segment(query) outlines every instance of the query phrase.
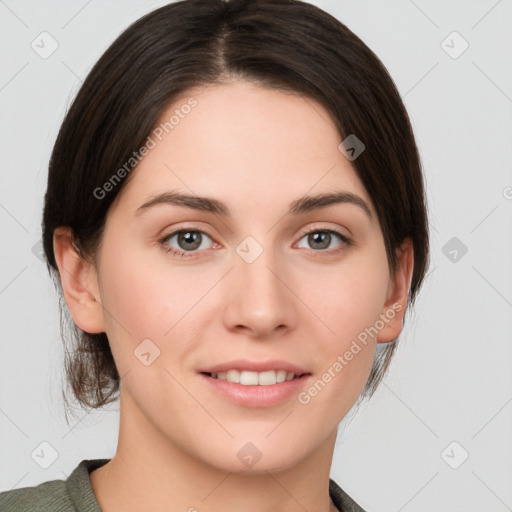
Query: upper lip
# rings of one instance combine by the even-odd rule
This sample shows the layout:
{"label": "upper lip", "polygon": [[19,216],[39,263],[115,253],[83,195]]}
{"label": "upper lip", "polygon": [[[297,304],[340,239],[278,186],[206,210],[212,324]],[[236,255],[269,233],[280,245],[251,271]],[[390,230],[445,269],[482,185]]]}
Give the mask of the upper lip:
{"label": "upper lip", "polygon": [[216,373],[225,372],[232,369],[236,369],[242,371],[246,370],[247,371],[262,372],[272,370],[284,370],[295,374],[296,375],[301,375],[309,372],[298,366],[285,361],[279,360],[255,361],[244,359],[239,359],[217,364],[209,367],[198,370],[201,373]]}

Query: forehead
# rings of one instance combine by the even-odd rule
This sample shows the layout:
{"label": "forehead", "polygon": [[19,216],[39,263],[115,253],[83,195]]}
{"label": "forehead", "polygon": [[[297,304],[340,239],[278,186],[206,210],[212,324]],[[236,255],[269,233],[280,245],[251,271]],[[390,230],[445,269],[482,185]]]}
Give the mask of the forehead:
{"label": "forehead", "polygon": [[142,197],[158,194],[165,190],[177,190],[185,193],[218,197],[235,209],[252,208],[266,208],[307,195],[343,190],[358,194],[368,202],[373,213],[371,201],[349,160],[338,149],[341,139],[334,123],[326,109],[312,99],[280,90],[265,88],[241,80],[191,89],[168,105],[150,135],[152,147],[133,171],[121,195],[131,209],[138,207]]}

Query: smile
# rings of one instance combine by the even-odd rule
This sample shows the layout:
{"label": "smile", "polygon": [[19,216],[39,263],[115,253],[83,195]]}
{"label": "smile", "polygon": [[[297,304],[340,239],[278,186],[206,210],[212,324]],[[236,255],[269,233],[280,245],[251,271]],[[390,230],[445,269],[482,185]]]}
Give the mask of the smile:
{"label": "smile", "polygon": [[285,370],[270,370],[261,372],[233,369],[227,371],[216,373],[210,373],[206,372],[205,374],[212,378],[248,386],[254,385],[265,386],[273,385],[294,379],[300,377],[292,372],[288,372]]}

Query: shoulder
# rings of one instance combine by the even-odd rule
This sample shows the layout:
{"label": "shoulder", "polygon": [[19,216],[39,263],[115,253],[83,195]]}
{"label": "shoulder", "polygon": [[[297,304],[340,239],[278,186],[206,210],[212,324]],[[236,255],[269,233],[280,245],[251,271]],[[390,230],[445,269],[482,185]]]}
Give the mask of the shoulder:
{"label": "shoulder", "polygon": [[62,480],[52,480],[54,481],[45,482],[36,486],[16,489],[0,493],[0,510],[3,512],[31,512],[35,511],[42,512],[48,511],[57,512],[62,512],[75,511],[74,506],[66,490],[66,483]]}
{"label": "shoulder", "polygon": [[52,480],[35,486],[16,489],[0,493],[0,512],[101,512],[94,495],[90,481],[89,475],[91,471],[105,464],[110,459],[87,459],[81,461],[66,480]]}
{"label": "shoulder", "polygon": [[330,479],[329,486],[329,490],[330,496],[333,502],[339,511],[344,512],[367,512],[363,508],[350,497],[334,480]]}

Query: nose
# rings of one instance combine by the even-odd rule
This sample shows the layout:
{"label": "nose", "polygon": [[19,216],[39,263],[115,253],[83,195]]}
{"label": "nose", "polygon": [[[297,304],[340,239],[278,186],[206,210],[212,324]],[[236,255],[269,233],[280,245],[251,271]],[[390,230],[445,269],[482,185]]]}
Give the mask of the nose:
{"label": "nose", "polygon": [[296,304],[294,300],[293,285],[289,282],[291,278],[290,273],[285,270],[285,262],[276,258],[272,250],[265,249],[254,262],[249,262],[237,254],[234,254],[234,267],[225,281],[225,295],[227,299],[223,313],[223,320],[227,330],[242,332],[254,338],[263,340],[277,337],[294,327],[297,317]]}

